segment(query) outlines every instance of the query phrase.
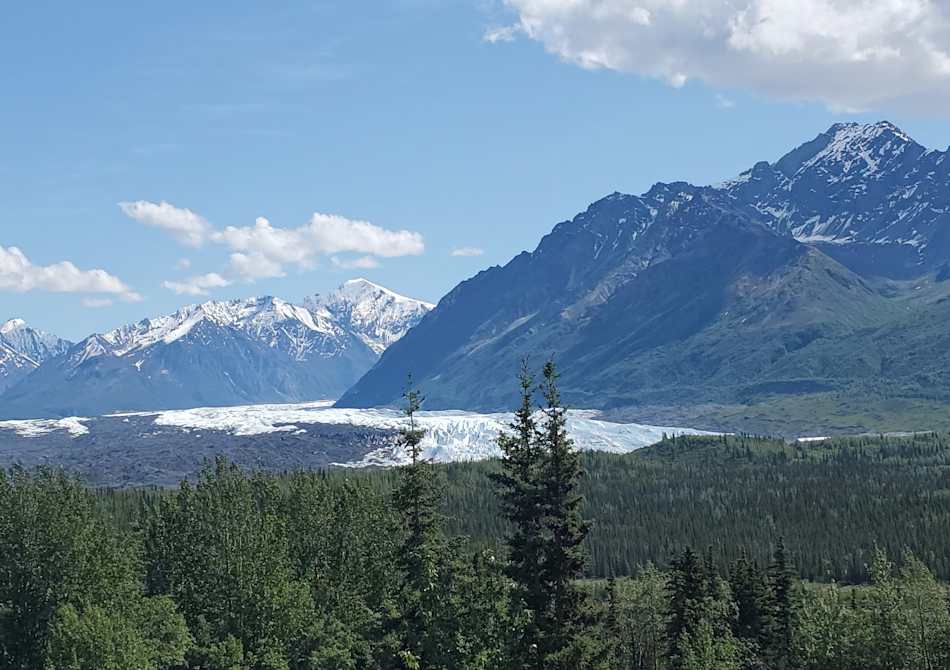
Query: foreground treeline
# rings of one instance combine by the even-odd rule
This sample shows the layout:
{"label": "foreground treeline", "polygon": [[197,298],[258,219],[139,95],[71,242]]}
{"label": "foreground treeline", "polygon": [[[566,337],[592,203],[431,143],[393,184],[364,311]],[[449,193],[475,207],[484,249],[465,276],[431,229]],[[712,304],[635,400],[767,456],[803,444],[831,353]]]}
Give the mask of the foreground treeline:
{"label": "foreground treeline", "polygon": [[748,669],[881,670],[950,668],[950,614],[947,591],[912,554],[898,555],[894,566],[883,551],[876,551],[869,565],[870,583],[856,588],[798,582],[794,563],[800,549],[776,537],[765,561],[739,552],[734,561],[715,549],[676,549],[662,570],[647,564],[608,580],[583,581],[590,526],[583,498],[581,461],[566,434],[553,366],[547,366],[542,384],[544,415],[534,415],[534,382],[523,377],[523,401],[508,435],[499,441],[506,457],[490,475],[492,505],[504,521],[504,534],[495,539],[502,552],[454,536],[441,512],[446,492],[439,470],[419,459],[422,434],[413,423],[419,395],[408,393],[408,422],[402,438],[413,463],[397,472],[391,488],[372,477],[298,473],[285,477],[243,472],[222,460],[207,467],[197,481],[167,495],[141,497],[142,509],[126,524],[115,524],[102,512],[103,500],[63,473],[14,471],[0,477],[0,668],[33,669],[406,669],[737,670]]}

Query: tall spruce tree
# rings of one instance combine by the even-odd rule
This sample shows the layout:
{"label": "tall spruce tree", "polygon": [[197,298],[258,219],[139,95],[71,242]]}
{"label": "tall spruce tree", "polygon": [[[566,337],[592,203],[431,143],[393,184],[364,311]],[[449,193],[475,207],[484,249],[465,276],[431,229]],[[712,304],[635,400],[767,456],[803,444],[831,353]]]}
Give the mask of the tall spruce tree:
{"label": "tall spruce tree", "polygon": [[755,650],[761,649],[767,642],[765,638],[767,595],[767,588],[764,576],[754,561],[753,562],[744,550],[730,570],[730,586],[736,610],[736,615],[733,625],[733,632],[737,637]]}
{"label": "tall spruce tree", "polygon": [[558,386],[558,375],[553,360],[544,365],[542,389],[544,400],[544,422],[541,428],[541,443],[544,457],[541,478],[542,505],[544,509],[544,536],[541,571],[550,603],[540,620],[541,636],[541,651],[548,668],[576,667],[575,651],[585,614],[585,596],[574,581],[582,575],[585,564],[583,544],[591,526],[581,515],[583,497],[579,492],[580,480],[583,474],[578,452],[566,432],[566,414]]}
{"label": "tall spruce tree", "polygon": [[510,594],[511,611],[515,624],[508,652],[510,667],[538,669],[545,667],[541,654],[539,620],[547,608],[548,598],[541,571],[544,536],[544,512],[540,479],[544,455],[535,418],[534,397],[535,384],[526,362],[522,362],[519,378],[521,403],[510,426],[511,433],[502,433],[497,440],[502,453],[502,471],[492,476],[500,491],[501,508],[512,529],[507,538],[508,560],[504,571],[514,584]]}
{"label": "tall spruce tree", "polygon": [[678,669],[683,667],[690,635],[694,633],[703,617],[703,601],[706,588],[700,561],[691,548],[687,546],[681,554],[672,560],[667,587],[669,608],[666,634],[668,645],[667,653],[671,668]]}
{"label": "tall spruce tree", "polygon": [[416,416],[421,407],[422,397],[410,379],[405,393],[407,426],[400,432],[401,445],[409,451],[410,463],[400,469],[400,480],[393,498],[402,515],[404,537],[396,555],[403,579],[400,597],[400,652],[407,667],[417,667],[421,670],[436,667],[437,660],[441,655],[435,622],[439,619],[439,559],[445,544],[442,532],[442,517],[439,510],[441,492],[430,463],[423,459],[421,445],[425,432],[417,423]]}
{"label": "tall spruce tree", "polygon": [[791,667],[792,663],[793,635],[795,612],[793,570],[783,538],[779,536],[768,572],[769,600],[769,619],[767,656],[771,667],[780,670]]}

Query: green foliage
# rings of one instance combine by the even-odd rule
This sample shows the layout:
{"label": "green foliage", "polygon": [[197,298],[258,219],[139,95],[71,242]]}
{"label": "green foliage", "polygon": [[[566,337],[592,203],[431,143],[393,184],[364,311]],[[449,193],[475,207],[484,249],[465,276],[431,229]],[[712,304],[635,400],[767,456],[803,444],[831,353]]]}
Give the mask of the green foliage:
{"label": "green foliage", "polygon": [[144,660],[139,667],[166,667],[179,660],[189,640],[173,601],[143,599],[139,566],[140,548],[132,537],[120,536],[97,514],[93,494],[73,478],[45,469],[31,475],[15,468],[11,473],[0,473],[0,668],[75,667],[136,667],[125,662],[131,658]]}
{"label": "green foliage", "polygon": [[[268,474],[248,473],[222,460],[207,466],[197,482],[171,491],[95,492],[64,474],[49,471],[0,473],[0,670],[166,670],[495,670],[566,668],[577,670],[940,670],[950,667],[950,593],[941,578],[950,565],[948,539],[950,446],[939,434],[835,440],[804,445],[745,436],[669,437],[653,448],[625,456],[577,453],[568,439],[553,365],[545,369],[543,414],[534,412],[534,382],[522,375],[522,405],[509,434],[501,437],[502,462],[436,467],[421,460],[418,393],[408,393],[408,425],[402,438],[413,464],[395,471]],[[594,558],[586,573],[610,576],[607,581],[583,580],[588,555]],[[819,577],[827,583],[798,581],[801,575]],[[836,576],[861,584],[839,587]]]}
{"label": "green foliage", "polygon": [[314,616],[308,585],[294,575],[290,556],[286,518],[281,513],[281,493],[274,479],[258,474],[247,476],[237,468],[220,460],[203,471],[196,486],[183,484],[175,498],[164,500],[148,526],[148,589],[151,594],[170,594],[183,612],[199,648],[217,644],[231,636],[240,641],[246,657],[254,667],[271,667],[275,649],[286,655],[300,641],[307,622]]}
{"label": "green foliage", "polygon": [[70,603],[59,608],[51,621],[45,663],[50,670],[124,670],[130,668],[141,670],[157,670],[178,667],[184,660],[192,641],[184,620],[169,597],[142,598],[131,607],[127,606],[119,610],[90,606],[80,612]]}
{"label": "green foliage", "polygon": [[[581,453],[585,475],[578,491],[586,498],[585,514],[593,523],[585,545],[588,577],[631,574],[649,562],[665,568],[682,546],[713,547],[727,565],[737,561],[745,550],[748,559],[764,567],[771,561],[775,540],[780,534],[794,551],[794,566],[799,577],[813,581],[866,583],[875,545],[897,556],[907,547],[943,580],[950,579],[950,444],[946,435],[930,433],[904,436],[845,438],[802,444],[748,436],[674,437],[631,454]],[[508,522],[496,512],[496,490],[487,476],[500,470],[498,462],[445,465],[447,533],[468,536],[491,547],[511,531]],[[383,485],[387,473],[366,473]]]}
{"label": "green foliage", "polygon": [[499,490],[502,510],[511,528],[506,540],[509,560],[506,572],[514,584],[511,594],[511,609],[516,623],[507,654],[511,668],[547,668],[576,667],[579,660],[590,656],[579,633],[585,613],[585,594],[574,584],[583,571],[585,558],[582,544],[590,526],[581,516],[582,496],[577,492],[582,471],[578,454],[566,432],[566,414],[562,405],[553,361],[544,366],[544,381],[541,387],[544,396],[543,421],[539,427],[534,416],[533,381],[524,363],[520,374],[521,402],[511,426],[511,433],[499,436],[499,445],[504,455],[501,472],[493,474],[492,478]]}

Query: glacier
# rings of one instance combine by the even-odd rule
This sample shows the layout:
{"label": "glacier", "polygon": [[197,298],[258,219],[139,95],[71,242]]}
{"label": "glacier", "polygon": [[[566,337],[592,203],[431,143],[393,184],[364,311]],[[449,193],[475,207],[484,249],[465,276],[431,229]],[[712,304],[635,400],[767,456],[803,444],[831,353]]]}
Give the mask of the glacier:
{"label": "glacier", "polygon": [[[223,431],[238,436],[249,436],[280,432],[304,431],[307,424],[344,425],[388,431],[396,431],[406,426],[406,418],[400,410],[386,408],[358,409],[333,407],[330,400],[309,403],[257,405],[119,414],[115,417],[142,416],[154,417],[154,425],[198,431],[205,430]],[[480,413],[457,410],[419,412],[416,417],[425,434],[422,444],[422,457],[433,462],[450,462],[482,460],[501,456],[495,439],[515,417],[510,413]],[[658,442],[664,435],[707,434],[713,433],[686,428],[610,422],[598,418],[599,412],[592,410],[567,410],[567,432],[581,450],[627,453]],[[406,449],[394,444],[373,451],[358,461],[334,464],[348,467],[397,466],[410,462]]]}
{"label": "glacier", "polygon": [[[394,433],[407,426],[407,419],[400,410],[387,408],[361,409],[335,408],[331,399],[312,402],[289,404],[265,404],[109,414],[99,418],[128,421],[134,418],[144,420],[156,428],[176,429],[196,440],[205,432],[216,432],[244,438],[263,437],[270,434],[285,433],[302,436],[314,425],[345,426]],[[426,432],[422,444],[422,458],[440,463],[483,460],[501,456],[496,437],[515,419],[513,413],[481,413],[457,410],[419,412],[416,416],[419,426]],[[665,435],[693,435],[714,433],[680,427],[669,427],[604,421],[596,410],[567,410],[567,432],[579,449],[622,454],[654,444]],[[96,433],[96,417],[70,417],[57,420],[38,419],[30,420],[0,421],[0,436],[7,430],[22,438],[34,438],[59,433],[74,439]],[[340,467],[397,466],[410,462],[408,451],[394,440],[384,440],[385,446],[371,451],[358,460],[332,463]]]}

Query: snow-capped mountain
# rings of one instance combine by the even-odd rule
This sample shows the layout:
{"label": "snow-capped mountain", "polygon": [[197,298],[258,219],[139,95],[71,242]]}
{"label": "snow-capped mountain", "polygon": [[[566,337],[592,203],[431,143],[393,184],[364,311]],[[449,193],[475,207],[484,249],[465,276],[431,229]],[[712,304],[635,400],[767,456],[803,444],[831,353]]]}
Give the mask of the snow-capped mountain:
{"label": "snow-capped mountain", "polygon": [[435,305],[403,296],[362,278],[346,281],[339,289],[325,296],[315,295],[304,302],[313,314],[342,325],[347,330],[356,335],[378,355],[400,338],[424,316]]}
{"label": "snow-capped mountain", "polygon": [[98,356],[133,357],[138,353],[143,355],[157,345],[170,345],[182,339],[190,338],[199,327],[221,328],[233,330],[276,350],[282,351],[294,360],[305,361],[312,356],[332,357],[341,353],[346,346],[347,334],[341,326],[324,315],[273,297],[265,297],[228,301],[213,301],[185,307],[173,314],[145,320],[86,338],[70,355],[72,365],[79,365]]}
{"label": "snow-capped mountain", "polygon": [[610,410],[630,419],[733,430],[791,433],[805,423],[858,432],[885,423],[891,428],[912,424],[914,407],[950,407],[950,332],[950,161],[947,152],[926,150],[891,123],[838,124],[773,163],[765,162],[718,186],[696,186],[683,182],[659,183],[641,195],[612,193],[569,220],[557,224],[532,252],[521,253],[504,266],[490,268],[456,286],[420,324],[385,351],[380,361],[338,401],[338,407],[379,407],[397,403],[408,372],[426,393],[428,409],[505,410],[518,401],[512,375],[525,357],[537,364],[553,354],[558,360],[566,403]]}
{"label": "snow-capped mountain", "polygon": [[65,352],[72,344],[54,335],[31,328],[23,319],[12,319],[0,325],[0,393],[17,383],[31,373],[46,361]]}
{"label": "snow-capped mountain", "polygon": [[324,301],[305,307],[272,297],[208,302],[185,307],[173,314],[152,318],[89,337],[41,366],[32,376],[4,393],[0,415],[9,418],[35,418],[131,410],[164,409],[202,405],[226,405],[265,402],[289,402],[337,397],[374,364],[385,345],[402,335],[428,311],[424,303],[405,298],[361,279],[342,286]]}
{"label": "snow-capped mountain", "polygon": [[926,149],[890,122],[867,124],[840,123],[773,163],[762,162],[721,186],[735,204],[762,218],[770,226],[803,242],[817,245],[833,257],[857,270],[895,278],[912,277],[941,266],[950,258],[950,157],[947,152]]}

